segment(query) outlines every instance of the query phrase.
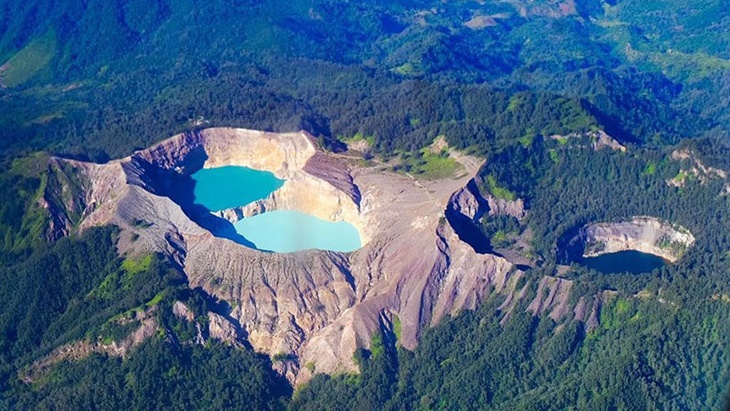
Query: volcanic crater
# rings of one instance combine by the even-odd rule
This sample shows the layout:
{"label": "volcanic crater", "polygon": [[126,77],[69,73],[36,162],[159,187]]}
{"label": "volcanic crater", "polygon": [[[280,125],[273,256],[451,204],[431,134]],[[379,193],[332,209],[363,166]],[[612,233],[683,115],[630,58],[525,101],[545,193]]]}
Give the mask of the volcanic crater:
{"label": "volcanic crater", "polygon": [[[52,169],[69,177],[59,191],[77,193],[71,196],[45,196],[42,200],[53,216],[48,235],[51,239],[93,226],[112,224],[120,227],[119,252],[130,258],[151,253],[165,254],[185,275],[190,287],[199,287],[230,305],[225,317],[210,314],[236,331],[226,334],[247,340],[254,349],[280,359],[273,366],[297,385],[314,374],[358,371],[352,355],[358,347],[369,348],[373,332],[400,324],[398,344],[412,350],[424,329],[464,309],[473,309],[493,294],[502,295],[500,309],[506,320],[519,301],[532,297],[528,310],[537,315],[544,313],[557,321],[568,316],[593,324],[603,299],[602,295],[581,297],[575,308],[569,301],[571,281],[547,275],[536,278],[525,277],[524,266],[482,246],[462,228],[484,216],[504,214],[523,219],[525,211],[521,200],[507,202],[481,193],[475,180],[483,160],[450,150],[450,156],[464,167],[458,175],[430,180],[392,171],[392,167],[377,160],[368,161],[351,152],[336,154],[319,150],[313,137],[304,132],[281,134],[230,128],[213,128],[177,135],[123,159],[100,164],[53,158]],[[362,247],[350,253],[316,249],[285,253],[263,252],[247,246],[232,226],[236,221],[274,210],[297,210],[331,222],[348,222],[358,230]],[[196,204],[190,190],[180,190],[197,170],[227,166],[242,166],[270,172],[286,182],[279,189],[253,203],[212,213]],[[537,283],[537,294],[528,291]]]}

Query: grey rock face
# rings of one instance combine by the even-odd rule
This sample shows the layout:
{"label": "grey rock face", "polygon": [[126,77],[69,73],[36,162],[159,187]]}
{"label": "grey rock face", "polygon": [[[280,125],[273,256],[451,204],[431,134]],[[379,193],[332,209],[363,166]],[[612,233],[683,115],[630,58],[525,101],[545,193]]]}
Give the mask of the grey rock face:
{"label": "grey rock face", "polygon": [[[504,294],[503,311],[508,314],[525,295],[528,286],[516,287],[524,273],[500,255],[476,253],[472,247],[461,241],[444,216],[448,208],[475,220],[487,213],[512,215],[521,219],[526,211],[520,200],[508,202],[482,196],[473,181],[482,161],[462,155],[457,157],[467,171],[460,177],[421,181],[389,171],[381,164],[366,165],[344,155],[321,153],[306,133],[276,134],[234,129],[211,129],[177,136],[127,158],[101,165],[64,160],[89,182],[83,192],[89,206],[82,211],[81,228],[104,224],[115,224],[122,228],[119,251],[133,255],[154,252],[166,254],[186,275],[191,287],[201,286],[208,293],[228,302],[232,308],[227,318],[210,312],[209,336],[234,344],[244,338],[258,351],[281,358],[274,365],[295,384],[308,380],[314,371],[328,373],[357,371],[352,356],[357,347],[369,347],[372,334],[384,324],[383,318],[400,323],[400,345],[411,350],[424,329],[461,310],[474,308],[493,293]],[[211,229],[260,211],[292,208],[331,221],[348,221],[360,231],[363,247],[352,253],[311,250],[282,254],[262,252],[214,235]],[[241,165],[272,172],[286,181],[280,189],[256,204],[194,221],[181,206],[165,196],[177,176],[185,176],[201,168],[225,165]],[[548,313],[556,319],[568,315],[571,309],[566,303],[571,282],[547,276],[540,284],[541,294],[531,309],[535,314]],[[191,313],[176,305],[176,314],[189,319]]]}

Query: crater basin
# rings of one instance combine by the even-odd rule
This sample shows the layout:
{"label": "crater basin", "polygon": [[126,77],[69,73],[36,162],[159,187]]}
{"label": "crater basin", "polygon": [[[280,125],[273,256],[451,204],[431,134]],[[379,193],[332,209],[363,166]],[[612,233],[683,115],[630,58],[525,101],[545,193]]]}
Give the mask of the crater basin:
{"label": "crater basin", "polygon": [[636,274],[647,273],[677,261],[696,240],[690,231],[679,225],[647,216],[637,216],[623,221],[591,223],[567,234],[558,244],[558,260],[564,264],[577,263],[605,274],[622,273],[627,272]]}
{"label": "crater basin", "polygon": [[[245,244],[258,250],[281,253],[315,249],[344,252],[354,251],[361,247],[360,233],[352,224],[343,221],[335,222],[327,221],[296,210],[274,210],[241,219],[233,224],[235,231],[246,239]],[[225,166],[221,167],[202,169],[191,175],[194,186],[195,203],[215,212],[244,206],[258,200],[264,199],[283,186],[286,181],[277,178],[273,173],[239,166]]]}

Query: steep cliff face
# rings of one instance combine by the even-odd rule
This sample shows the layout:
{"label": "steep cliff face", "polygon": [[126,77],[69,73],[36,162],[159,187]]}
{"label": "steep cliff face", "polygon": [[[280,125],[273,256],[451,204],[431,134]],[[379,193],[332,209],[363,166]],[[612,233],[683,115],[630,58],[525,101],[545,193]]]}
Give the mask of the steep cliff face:
{"label": "steep cliff face", "polygon": [[[475,252],[475,247],[463,241],[444,213],[451,209],[472,220],[485,213],[505,213],[521,217],[525,214],[521,204],[495,205],[478,193],[473,180],[482,161],[455,153],[455,158],[465,166],[466,174],[439,180],[418,181],[409,176],[391,172],[382,164],[366,165],[350,157],[320,152],[306,133],[276,134],[234,129],[212,129],[177,136],[127,158],[100,165],[58,159],[90,182],[85,186],[81,228],[103,224],[115,224],[122,228],[120,252],[132,254],[159,252],[166,254],[184,271],[191,286],[204,288],[207,292],[228,302],[232,308],[225,321],[211,328],[210,335],[230,340],[239,332],[258,351],[277,356],[276,368],[297,384],[308,379],[315,372],[331,373],[356,370],[352,356],[357,347],[369,347],[372,334],[384,323],[400,320],[401,344],[407,348],[414,348],[423,329],[460,310],[473,308],[494,292],[505,295],[503,310],[508,314],[526,293],[528,281],[516,289],[525,274],[504,258],[488,252]],[[254,214],[277,209],[296,209],[330,221],[349,221],[360,231],[363,247],[352,254],[313,250],[285,254],[268,253],[249,248],[229,239],[231,222]],[[287,182],[267,198],[247,206],[218,213],[200,212],[171,194],[178,182],[201,168],[225,165],[239,165],[270,171]],[[555,279],[540,285],[541,290],[558,289],[535,305],[534,312],[562,316],[571,310],[566,301],[567,280]]]}
{"label": "steep cliff face", "polygon": [[569,241],[567,246],[568,254],[579,255],[583,257],[592,257],[604,254],[629,250],[633,250],[651,254],[661,257],[670,262],[674,262],[680,258],[686,249],[696,241],[694,237],[687,229],[650,217],[636,217],[628,221],[609,223],[598,223],[585,226]]}

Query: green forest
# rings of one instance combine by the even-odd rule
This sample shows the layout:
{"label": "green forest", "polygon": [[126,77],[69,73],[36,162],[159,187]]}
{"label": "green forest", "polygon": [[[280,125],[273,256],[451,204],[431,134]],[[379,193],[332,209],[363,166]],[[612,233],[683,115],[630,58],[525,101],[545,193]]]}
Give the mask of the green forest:
{"label": "green forest", "polygon": [[[111,0],[101,1],[0,0],[0,409],[278,409],[446,410],[461,409],[722,409],[730,393],[730,211],[726,176],[702,179],[689,172],[694,163],[673,158],[674,150],[686,150],[705,165],[730,173],[730,11],[724,1],[637,0],[385,1]],[[500,198],[525,200],[527,219],[485,218],[479,228],[494,248],[508,247],[515,236],[530,233],[530,257],[540,263],[526,272],[527,302],[536,295],[538,279],[570,264],[564,277],[574,281],[570,299],[605,293],[598,327],[589,331],[583,322],[532,315],[521,305],[510,314],[500,311],[503,296],[494,295],[475,311],[465,311],[424,332],[413,352],[402,348],[396,328],[384,323],[369,346],[354,353],[360,374],[320,375],[296,388],[272,369],[272,359],[250,349],[216,342],[193,343],[208,311],[227,315],[226,305],[189,284],[179,267],[159,254],[133,258],[117,255],[118,230],[114,227],[92,228],[50,243],[46,237],[50,213],[39,201],[45,189],[66,176],[51,165],[51,155],[102,162],[126,156],[176,133],[217,125],[276,131],[309,131],[329,150],[338,151],[355,135],[370,142],[373,157],[412,159],[441,135],[452,147],[487,159],[476,180],[480,190]],[[603,274],[572,263],[563,244],[581,227],[595,221],[618,221],[646,214],[687,227],[698,240],[679,262],[644,274]],[[161,330],[120,357],[101,352],[53,364],[36,379],[31,365],[75,340],[103,344],[124,340],[146,315],[156,320]],[[603,131],[628,148],[626,152],[592,148],[591,132]],[[187,323],[171,313],[176,300],[194,309],[197,320]],[[666,183],[681,175],[681,187]]]}
{"label": "green forest", "polygon": [[[92,1],[82,6],[43,7],[48,0],[5,0],[2,5],[3,22],[0,26],[0,104],[0,149],[11,156],[41,149],[101,161],[122,156],[195,125],[234,125],[257,129],[284,131],[304,129],[330,139],[353,136],[358,132],[375,138],[378,150],[385,155],[396,149],[413,150],[435,135],[446,134],[452,142],[483,147],[487,138],[508,139],[531,134],[569,132],[598,126],[623,141],[653,143],[674,142],[686,137],[723,134],[728,117],[724,91],[727,87],[727,34],[711,35],[713,47],[709,47],[702,20],[716,19],[719,28],[728,17],[720,0],[680,8],[681,1],[664,2],[583,0],[576,2],[575,12],[562,16],[557,2],[456,2],[448,5],[427,1],[372,2],[370,7],[334,1],[308,0],[281,2],[132,0]],[[487,21],[478,30],[469,27],[470,18]]]}
{"label": "green forest", "polygon": [[[374,338],[372,353],[361,354],[361,376],[319,376],[294,394],[293,409],[722,409],[726,405],[730,362],[728,326],[730,319],[728,292],[730,288],[730,244],[727,231],[716,228],[729,226],[727,197],[719,196],[725,182],[722,178],[702,185],[698,180],[681,188],[667,186],[666,179],[677,174],[681,163],[669,160],[669,151],[636,148],[634,154],[606,149],[597,152],[578,141],[566,143],[535,140],[529,148],[519,143],[493,156],[484,169],[484,189],[489,191],[488,176],[494,176],[501,185],[529,201],[532,212],[524,228],[511,226],[511,230],[531,229],[534,233],[534,250],[545,260],[543,266],[529,270],[530,279],[554,272],[556,263],[563,263],[559,245],[567,234],[591,221],[619,221],[637,215],[655,215],[688,227],[700,239],[678,263],[644,274],[604,274],[574,264],[565,276],[575,281],[571,299],[607,290],[612,293],[600,314],[600,326],[586,333],[585,324],[571,320],[556,322],[546,316],[534,317],[521,308],[502,325],[501,298],[492,299],[475,312],[464,312],[426,332],[413,353],[399,347],[394,331],[382,326],[382,337]],[[696,140],[682,147],[706,147],[708,141]],[[728,147],[718,143],[713,149],[723,153]],[[510,224],[494,221],[502,229],[510,229]],[[538,292],[535,282],[530,295]]]}

